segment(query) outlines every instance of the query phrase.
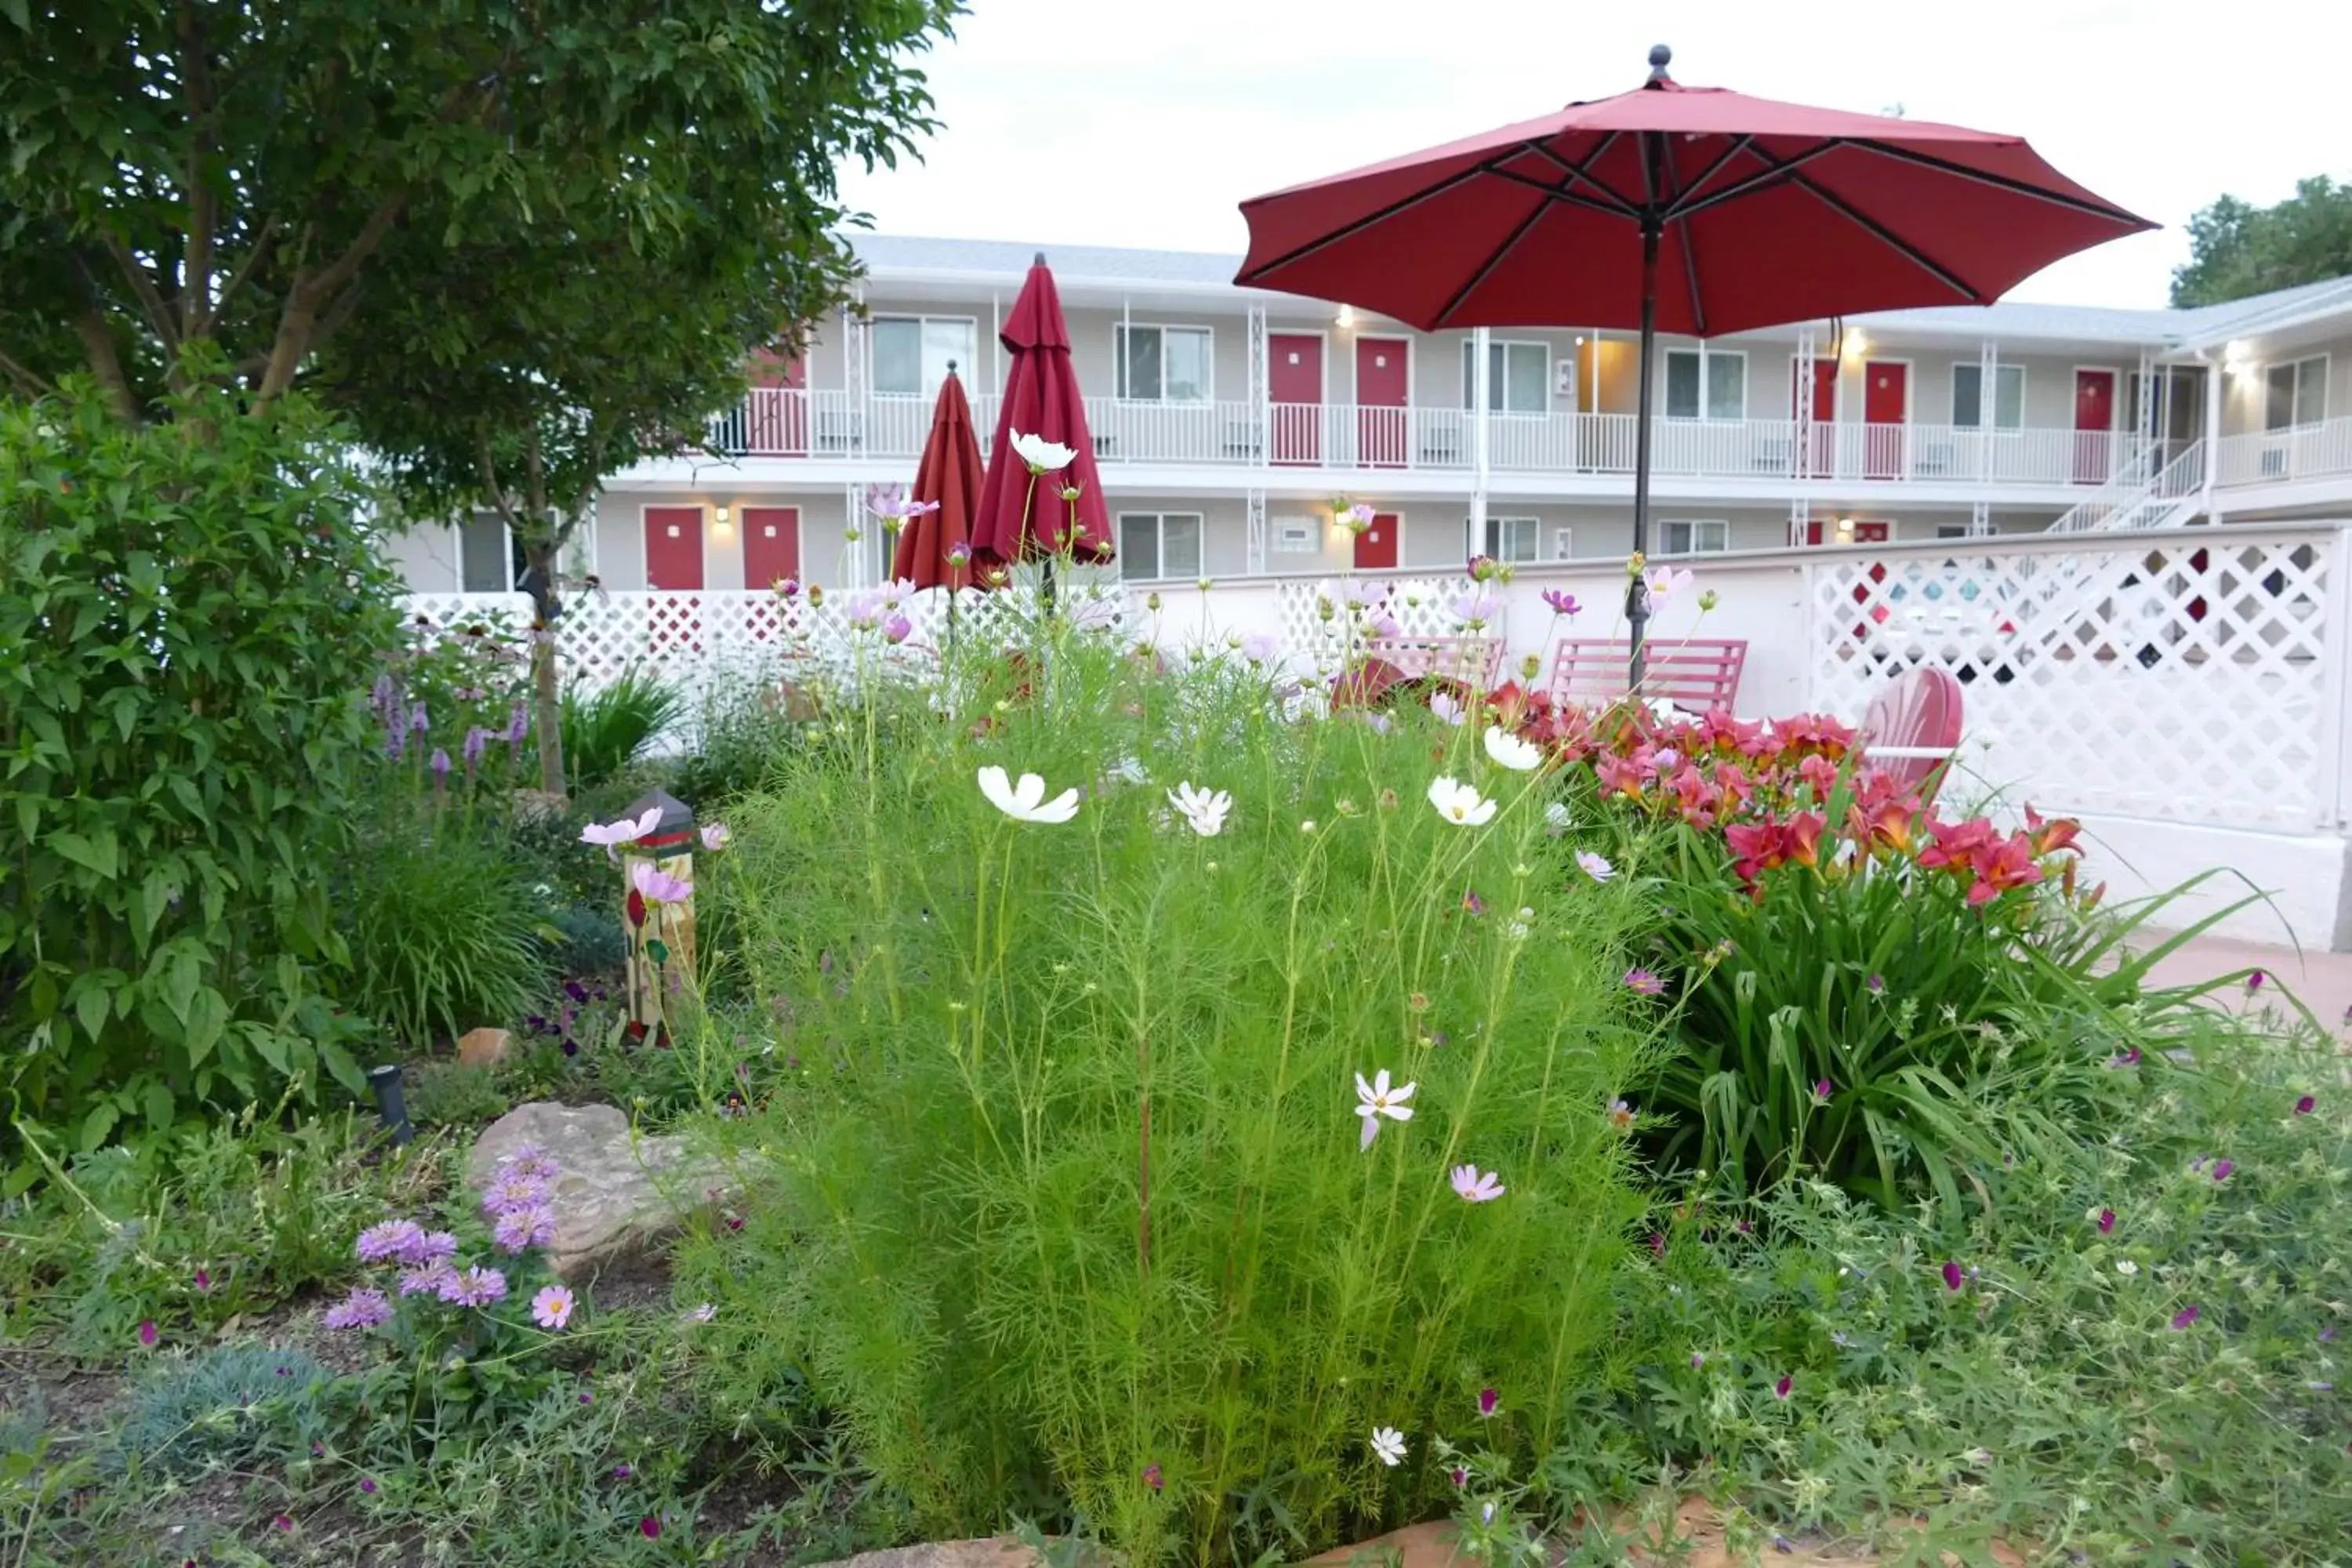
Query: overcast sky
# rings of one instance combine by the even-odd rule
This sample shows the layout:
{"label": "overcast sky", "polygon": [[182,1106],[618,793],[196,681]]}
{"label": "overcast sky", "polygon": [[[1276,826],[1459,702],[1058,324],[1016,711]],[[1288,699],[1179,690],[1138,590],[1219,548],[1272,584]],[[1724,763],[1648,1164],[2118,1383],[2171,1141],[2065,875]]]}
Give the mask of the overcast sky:
{"label": "overcast sky", "polygon": [[887,233],[1240,252],[1246,237],[1235,205],[1244,197],[1637,86],[1652,43],[1672,45],[1677,80],[1874,113],[1900,103],[1908,116],[2021,134],[2052,163],[2103,195],[2165,226],[2062,262],[2020,286],[2011,298],[2123,306],[2164,304],[2171,268],[2185,258],[2187,217],[2222,191],[2266,204],[2313,173],[2352,177],[2352,121],[2344,110],[2351,23],[2340,0],[1979,0],[1962,6],[1906,5],[1900,0],[1696,0],[1644,5],[1553,0],[978,0],[929,64],[941,126],[920,163],[845,179],[845,195]]}

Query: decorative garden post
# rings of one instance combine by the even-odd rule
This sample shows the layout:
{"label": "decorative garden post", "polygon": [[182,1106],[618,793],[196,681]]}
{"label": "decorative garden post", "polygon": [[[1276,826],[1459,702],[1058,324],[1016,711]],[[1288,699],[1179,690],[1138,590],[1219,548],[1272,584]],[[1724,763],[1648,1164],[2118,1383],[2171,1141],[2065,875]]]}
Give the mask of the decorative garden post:
{"label": "decorative garden post", "polygon": [[667,1033],[667,1009],[673,991],[691,983],[695,969],[692,848],[698,826],[691,808],[658,788],[631,804],[624,816],[639,820],[649,811],[658,813],[653,829],[622,848],[625,929],[628,934],[627,994],[630,1017],[638,1033],[649,1040]]}

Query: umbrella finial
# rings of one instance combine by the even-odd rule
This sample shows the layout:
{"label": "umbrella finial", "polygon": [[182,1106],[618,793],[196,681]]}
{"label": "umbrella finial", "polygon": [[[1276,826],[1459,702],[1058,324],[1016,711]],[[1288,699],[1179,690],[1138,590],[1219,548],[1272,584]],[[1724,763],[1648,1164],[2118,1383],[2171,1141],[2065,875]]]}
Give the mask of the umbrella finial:
{"label": "umbrella finial", "polygon": [[946,372],[949,376],[954,376],[957,372],[957,362],[950,357],[946,363]]}
{"label": "umbrella finial", "polygon": [[1672,51],[1669,46],[1663,44],[1652,46],[1648,55],[1648,62],[1652,68],[1649,79],[1651,83],[1662,83],[1670,79],[1667,69],[1672,58]]}
{"label": "umbrella finial", "polygon": [[1043,266],[1046,265],[1046,258],[1045,251],[1039,250],[1034,253],[1033,265]]}

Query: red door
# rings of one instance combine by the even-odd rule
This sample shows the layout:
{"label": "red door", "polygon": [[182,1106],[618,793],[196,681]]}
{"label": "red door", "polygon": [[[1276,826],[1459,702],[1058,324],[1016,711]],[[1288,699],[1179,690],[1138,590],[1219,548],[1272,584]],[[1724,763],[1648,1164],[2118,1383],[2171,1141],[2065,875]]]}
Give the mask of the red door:
{"label": "red door", "polygon": [[1893,362],[1866,362],[1864,367],[1864,411],[1865,450],[1865,477],[1872,479],[1896,479],[1906,472],[1906,424],[1907,414],[1907,364]]}
{"label": "red door", "polygon": [[[1816,359],[1812,361],[1813,392],[1811,429],[1801,432],[1797,448],[1798,476],[1827,476],[1833,472],[1834,438],[1838,363],[1834,360]],[[1800,418],[1802,412],[1801,387],[1797,368],[1792,363],[1791,387],[1791,418]]]}
{"label": "red door", "polygon": [[700,506],[656,506],[645,509],[646,585],[654,590],[698,593],[704,586],[702,536],[704,511]]}
{"label": "red door", "polygon": [[2109,475],[2117,374],[2111,370],[2077,370],[2075,374],[2074,420],[2075,440],[2074,479],[2084,483],[2102,483]]}
{"label": "red door", "polygon": [[1891,524],[1885,521],[1870,521],[1855,520],[1853,524],[1853,542],[1858,543],[1888,542],[1891,535]]}
{"label": "red door", "polygon": [[792,507],[745,507],[741,511],[744,586],[754,591],[771,588],[782,579],[797,577],[799,571],[798,550],[799,509]]}
{"label": "red door", "polygon": [[1358,405],[1358,463],[1363,467],[1401,468],[1407,465],[1409,449],[1409,344],[1406,339],[1366,337],[1356,341],[1356,399]]}
{"label": "red door", "polygon": [[1321,426],[1324,378],[1322,338],[1318,334],[1274,333],[1268,339],[1268,394],[1272,424],[1270,461],[1276,464],[1315,465],[1322,461]]}
{"label": "red door", "polygon": [[788,358],[763,348],[752,353],[747,411],[747,456],[806,456],[808,426],[804,363],[797,357]]}
{"label": "red door", "polygon": [[1376,513],[1369,528],[1354,539],[1353,565],[1360,570],[1393,569],[1398,565],[1401,520],[1397,514]]}

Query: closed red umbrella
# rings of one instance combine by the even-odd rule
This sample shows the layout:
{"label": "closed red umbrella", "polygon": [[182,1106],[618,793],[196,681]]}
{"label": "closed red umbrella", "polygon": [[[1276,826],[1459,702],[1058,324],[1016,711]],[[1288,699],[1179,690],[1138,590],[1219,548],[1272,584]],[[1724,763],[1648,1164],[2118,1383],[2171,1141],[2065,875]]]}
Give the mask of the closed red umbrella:
{"label": "closed red umbrella", "polygon": [[[971,535],[973,551],[985,563],[1003,565],[1068,552],[1077,561],[1108,563],[1114,546],[1058,292],[1041,251],[1000,331],[1001,342],[1011,357],[1003,402]],[[1040,438],[1076,453],[1066,468],[1038,475],[1013,447],[1014,434]],[[1077,490],[1075,501],[1063,498],[1066,488]]]}
{"label": "closed red umbrella", "polygon": [[[1655,331],[1703,336],[1853,312],[1944,304],[1984,304],[2058,258],[2153,226],[2059,174],[2019,137],[1761,100],[1718,89],[1685,89],[1667,76],[1670,50],[1656,47],[1642,89],[1243,202],[1252,243],[1236,281],[1370,309],[1425,331],[1496,326],[1636,327],[1641,332],[1633,548],[1645,551]],[[1628,601],[1637,682],[1647,595],[1636,578]]]}
{"label": "closed red umbrella", "polygon": [[970,564],[971,521],[982,491],[984,471],[967,400],[952,363],[938,395],[933,420],[908,500],[915,507],[931,507],[910,517],[898,537],[892,565],[893,577],[913,581],[919,588],[948,587],[952,591],[974,585]]}

